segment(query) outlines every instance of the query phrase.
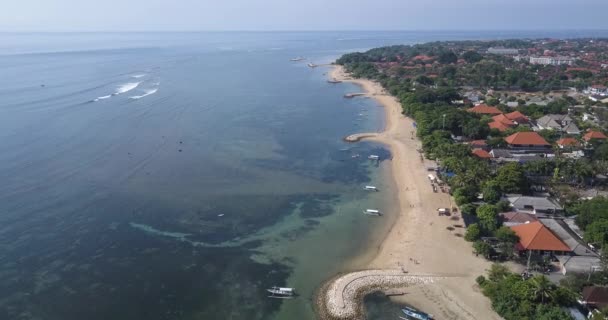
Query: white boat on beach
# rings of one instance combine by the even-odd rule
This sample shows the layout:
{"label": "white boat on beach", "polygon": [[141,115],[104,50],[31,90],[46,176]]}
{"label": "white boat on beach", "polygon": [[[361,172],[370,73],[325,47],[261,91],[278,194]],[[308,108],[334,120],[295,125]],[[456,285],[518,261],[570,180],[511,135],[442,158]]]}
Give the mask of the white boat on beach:
{"label": "white boat on beach", "polygon": [[382,212],[378,211],[380,210],[372,209],[366,209],[366,210],[362,212],[367,215],[382,216]]}
{"label": "white boat on beach", "polygon": [[285,299],[290,299],[295,297],[296,295],[295,290],[292,288],[278,287],[274,286],[266,290],[272,295],[268,296],[268,297],[272,298]]}
{"label": "white boat on beach", "polygon": [[365,190],[372,191],[379,191],[377,187],[375,186],[368,185],[364,187]]}

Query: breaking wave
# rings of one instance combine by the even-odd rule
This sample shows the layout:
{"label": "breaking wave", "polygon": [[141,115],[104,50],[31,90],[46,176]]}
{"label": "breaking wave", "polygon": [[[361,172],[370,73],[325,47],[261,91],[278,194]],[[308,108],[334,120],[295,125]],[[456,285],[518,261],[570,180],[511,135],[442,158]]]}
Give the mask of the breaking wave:
{"label": "breaking wave", "polygon": [[93,102],[97,102],[98,101],[107,99],[111,98],[112,95],[107,95],[105,96],[101,96],[94,99]]}
{"label": "breaking wave", "polygon": [[139,78],[141,78],[147,75],[143,74],[135,74],[137,75],[133,75],[130,77],[138,79]]}
{"label": "breaking wave", "polygon": [[144,94],[136,96],[131,96],[130,99],[135,99],[135,100],[143,98],[150,95],[155,94],[158,90],[158,88],[156,88],[154,89],[146,90]]}
{"label": "breaking wave", "polygon": [[125,93],[134,89],[138,87],[141,83],[142,82],[134,82],[130,83],[127,83],[120,86],[116,92],[111,95],[117,95]]}

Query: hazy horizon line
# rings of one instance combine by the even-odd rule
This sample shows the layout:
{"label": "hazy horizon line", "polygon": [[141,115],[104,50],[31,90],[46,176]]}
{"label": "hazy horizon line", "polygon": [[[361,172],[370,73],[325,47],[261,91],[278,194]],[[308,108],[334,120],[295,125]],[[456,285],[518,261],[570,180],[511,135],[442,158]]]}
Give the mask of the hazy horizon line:
{"label": "hazy horizon line", "polygon": [[43,30],[0,30],[0,34],[13,33],[103,33],[219,33],[224,32],[239,33],[271,33],[294,32],[482,32],[498,32],[502,31],[509,32],[534,31],[534,32],[561,31],[608,31],[608,28],[525,28],[503,29],[486,29],[482,30],[476,29],[426,29],[422,28],[420,29],[287,29],[265,30],[240,30],[236,29],[214,30],[126,30],[122,31],[112,30],[85,30],[81,31],[69,30],[53,30],[49,31]]}

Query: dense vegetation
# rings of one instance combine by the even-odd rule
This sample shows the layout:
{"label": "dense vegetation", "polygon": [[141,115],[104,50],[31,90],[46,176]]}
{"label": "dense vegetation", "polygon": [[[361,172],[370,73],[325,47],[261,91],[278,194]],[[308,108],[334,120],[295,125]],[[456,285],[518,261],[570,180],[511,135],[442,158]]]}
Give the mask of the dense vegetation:
{"label": "dense vegetation", "polygon": [[507,268],[503,266],[494,264],[488,274],[488,279],[482,276],[478,277],[477,282],[480,286],[484,294],[491,299],[493,308],[501,316],[507,320],[569,320],[573,318],[560,307],[573,305],[575,301],[575,296],[573,292],[564,287],[555,285],[542,275],[536,276],[526,279],[519,275],[509,272]]}
{"label": "dense vegetation", "polygon": [[603,197],[598,197],[591,200],[582,202],[573,206],[572,211],[577,214],[576,219],[577,224],[584,232],[584,240],[598,248],[606,248],[608,245],[608,199]]}

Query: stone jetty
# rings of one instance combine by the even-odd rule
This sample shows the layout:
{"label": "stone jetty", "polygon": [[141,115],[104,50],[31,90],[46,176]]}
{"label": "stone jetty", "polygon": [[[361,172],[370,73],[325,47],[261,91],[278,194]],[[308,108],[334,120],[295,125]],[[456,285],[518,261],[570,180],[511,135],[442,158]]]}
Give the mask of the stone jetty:
{"label": "stone jetty", "polygon": [[317,302],[321,319],[328,320],[346,320],[363,319],[363,309],[361,300],[365,295],[375,291],[394,292],[394,288],[401,288],[414,285],[429,284],[442,277],[430,275],[418,275],[408,274],[401,270],[392,270],[368,270],[355,272],[342,275],[335,278],[324,286],[317,297]]}

